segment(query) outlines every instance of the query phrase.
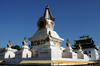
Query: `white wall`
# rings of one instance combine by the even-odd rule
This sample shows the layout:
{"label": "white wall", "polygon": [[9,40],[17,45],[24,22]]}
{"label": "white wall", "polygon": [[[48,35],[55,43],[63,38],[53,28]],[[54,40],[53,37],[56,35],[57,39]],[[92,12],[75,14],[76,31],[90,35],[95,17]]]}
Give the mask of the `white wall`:
{"label": "white wall", "polygon": [[[83,54],[86,50],[88,54],[91,55],[91,59],[90,57],[89,60],[97,60],[99,57],[98,51],[94,48],[89,48],[85,49],[81,49],[83,50]],[[76,49],[72,51],[76,52],[79,51],[77,50],[79,49]],[[91,51],[91,54],[89,54],[89,51]]]}

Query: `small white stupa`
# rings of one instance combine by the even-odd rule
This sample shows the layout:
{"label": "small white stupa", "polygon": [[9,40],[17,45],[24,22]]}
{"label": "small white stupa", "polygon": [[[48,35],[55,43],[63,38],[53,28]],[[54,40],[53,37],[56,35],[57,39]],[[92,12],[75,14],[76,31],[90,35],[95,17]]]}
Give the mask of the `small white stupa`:
{"label": "small white stupa", "polygon": [[0,55],[0,59],[7,59],[14,58],[15,57],[15,53],[17,50],[16,49],[12,49],[11,46],[11,40],[9,40],[9,43],[7,45],[6,52],[5,52],[1,54]]}
{"label": "small white stupa", "polygon": [[32,54],[30,50],[28,49],[30,49],[27,45],[27,41],[25,36],[23,43],[22,41],[23,47],[22,45],[21,50],[15,53],[16,54],[15,58],[17,59],[18,58],[31,58]]}
{"label": "small white stupa", "polygon": [[77,58],[77,54],[71,50],[74,50],[69,46],[71,45],[69,41],[69,39],[67,39],[66,47],[67,46],[65,49],[64,51],[63,49],[63,58],[69,58],[76,59]]}
{"label": "small white stupa", "polygon": [[80,42],[79,45],[79,50],[77,52],[78,59],[88,59],[89,61],[89,57],[85,54],[83,53],[82,48]]}

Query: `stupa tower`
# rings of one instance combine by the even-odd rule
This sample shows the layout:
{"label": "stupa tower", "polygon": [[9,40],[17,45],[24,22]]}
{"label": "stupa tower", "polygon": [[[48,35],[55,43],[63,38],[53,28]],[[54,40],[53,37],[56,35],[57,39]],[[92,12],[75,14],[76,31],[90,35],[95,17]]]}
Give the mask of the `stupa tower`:
{"label": "stupa tower", "polygon": [[58,35],[54,30],[53,32],[54,26],[54,22],[52,22],[56,19],[54,18],[53,18],[49,8],[49,7],[48,5],[45,9],[45,11],[43,17],[40,17],[40,18],[37,23],[38,29],[34,35],[30,38],[29,39],[31,42],[31,46],[33,46],[45,44],[46,41],[52,41],[55,45],[60,46],[62,41],[64,40],[58,36],[60,35]]}

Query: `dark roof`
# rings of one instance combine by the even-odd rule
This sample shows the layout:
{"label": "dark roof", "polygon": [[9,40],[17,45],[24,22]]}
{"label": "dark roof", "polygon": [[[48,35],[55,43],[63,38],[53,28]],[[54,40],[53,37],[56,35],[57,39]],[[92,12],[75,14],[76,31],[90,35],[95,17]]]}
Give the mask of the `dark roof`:
{"label": "dark roof", "polygon": [[77,40],[73,40],[75,41],[84,40],[91,39],[93,38],[89,38],[89,34],[88,36],[84,36],[84,35],[78,38],[80,39]]}
{"label": "dark roof", "polygon": [[[81,43],[81,45],[91,44],[93,43]],[[80,45],[78,44],[73,44],[76,45]]]}

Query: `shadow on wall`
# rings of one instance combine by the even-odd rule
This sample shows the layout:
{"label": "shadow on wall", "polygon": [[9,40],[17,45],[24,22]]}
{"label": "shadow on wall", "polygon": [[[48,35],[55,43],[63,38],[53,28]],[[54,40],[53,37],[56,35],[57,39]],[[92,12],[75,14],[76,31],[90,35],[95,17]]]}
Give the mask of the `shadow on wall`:
{"label": "shadow on wall", "polygon": [[99,52],[98,50],[99,56],[100,59],[100,45],[98,47],[97,45]]}

